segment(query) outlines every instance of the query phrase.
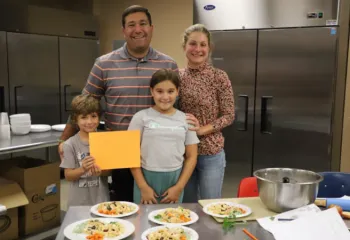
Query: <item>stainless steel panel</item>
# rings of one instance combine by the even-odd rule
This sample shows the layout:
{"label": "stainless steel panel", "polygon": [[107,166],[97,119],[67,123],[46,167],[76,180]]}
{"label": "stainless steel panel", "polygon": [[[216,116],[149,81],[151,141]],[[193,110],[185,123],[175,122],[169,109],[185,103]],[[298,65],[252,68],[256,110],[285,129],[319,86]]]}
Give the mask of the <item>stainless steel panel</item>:
{"label": "stainless steel panel", "polygon": [[61,105],[62,121],[64,124],[67,120],[70,112],[70,105],[72,100],[74,96],[81,94],[82,90],[86,83],[87,78],[93,66],[95,60],[98,56],[98,47],[99,49],[98,41],[85,39],[65,38],[59,38],[60,52],[60,62],[61,92]]}
{"label": "stainless steel panel", "polygon": [[257,80],[256,109],[254,149],[254,169],[269,167],[291,167],[322,171],[330,170],[330,144],[333,82],[335,77],[335,64],[337,35],[336,28],[321,27],[315,28],[268,30],[259,31]]}
{"label": "stainless steel panel", "polygon": [[[81,38],[98,39],[98,22],[97,17],[92,14],[92,0],[84,1],[85,0],[73,1],[65,0],[65,4],[61,0],[56,0],[56,3],[51,1],[31,1],[30,2],[26,1],[2,0],[0,3],[0,31],[19,32],[64,36],[79,37]],[[81,2],[86,2],[83,4],[79,3]]]}
{"label": "stainless steel panel", "polygon": [[58,123],[60,119],[59,110],[59,86],[58,41],[57,37],[28,34],[14,33],[8,33],[9,74],[11,97],[11,112],[15,113],[17,108],[17,113],[31,113],[32,124],[48,124],[52,125]]}
{"label": "stainless steel panel", "polygon": [[253,30],[251,31],[233,31],[229,32],[219,31],[212,33],[214,44],[214,49],[212,57],[214,66],[218,68],[226,71],[231,81],[235,98],[235,103],[236,117],[234,124],[224,129],[226,158],[227,162],[224,184],[224,192],[232,192],[231,198],[238,188],[237,184],[241,178],[250,176],[251,172],[253,139],[253,118],[254,110],[255,78],[256,49],[257,37],[257,31]]}
{"label": "stainless steel panel", "polygon": [[[201,23],[211,30],[253,29],[284,27],[309,26],[325,26],[328,20],[336,20],[338,11],[338,0],[292,0],[238,0],[232,1],[194,0],[194,23]],[[308,18],[310,12],[316,18]]]}
{"label": "stainless steel panel", "polygon": [[6,32],[0,32],[0,112],[8,112],[9,110],[9,101],[8,82],[8,72],[7,55],[6,34]]}
{"label": "stainless steel panel", "polygon": [[[60,122],[59,97],[59,73],[58,50],[58,37],[16,33],[8,33],[9,76],[10,82],[11,99],[10,104],[12,113],[16,113],[16,107],[18,113],[31,113],[32,124],[48,124],[52,125]],[[39,149],[26,152],[12,154],[13,157],[21,155],[25,155],[37,158],[46,159],[46,154],[45,149]]]}
{"label": "stainless steel panel", "polygon": [[[0,112],[9,112],[9,107],[8,76],[7,53],[6,36],[6,32],[0,32]],[[10,154],[3,154],[5,155],[0,155],[0,160],[10,158]]]}

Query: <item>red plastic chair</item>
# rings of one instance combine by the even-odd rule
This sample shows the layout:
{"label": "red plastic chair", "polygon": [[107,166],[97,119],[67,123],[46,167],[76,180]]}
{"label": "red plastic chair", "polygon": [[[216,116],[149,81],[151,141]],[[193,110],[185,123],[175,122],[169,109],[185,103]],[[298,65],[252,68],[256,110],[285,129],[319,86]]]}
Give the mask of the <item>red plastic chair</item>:
{"label": "red plastic chair", "polygon": [[238,198],[249,197],[255,197],[259,196],[257,181],[256,177],[248,177],[243,179],[242,179],[239,185],[238,190],[237,196]]}

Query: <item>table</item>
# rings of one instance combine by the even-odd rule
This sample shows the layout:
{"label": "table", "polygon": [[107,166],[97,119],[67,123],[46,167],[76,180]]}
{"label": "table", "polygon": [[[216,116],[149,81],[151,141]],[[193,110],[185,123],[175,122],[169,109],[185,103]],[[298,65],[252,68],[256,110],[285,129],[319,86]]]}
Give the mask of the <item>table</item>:
{"label": "table", "polygon": [[11,135],[11,139],[7,140],[3,140],[3,138],[0,142],[0,154],[5,154],[23,151],[31,150],[41,148],[45,148],[47,149],[49,147],[58,145],[59,141],[58,142],[60,135],[61,137],[62,132],[55,131],[51,131],[39,133],[31,133],[24,135]]}
{"label": "table", "polygon": [[[197,213],[200,219],[195,223],[189,226],[191,228],[197,231],[200,240],[224,240],[241,239],[239,240],[250,239],[247,235],[242,232],[242,229],[245,228],[260,240],[273,240],[274,238],[271,233],[265,231],[256,221],[245,224],[237,224],[233,230],[225,234],[221,224],[217,223],[213,218],[207,215],[202,211],[202,207],[196,203],[189,203],[185,204],[181,204],[182,207],[187,208]],[[126,239],[129,240],[141,240],[141,234],[147,229],[153,226],[159,226],[148,220],[148,215],[151,211],[168,207],[175,207],[178,205],[168,204],[162,204],[160,205],[140,205],[140,209],[138,213],[131,216],[122,218],[133,223],[135,227],[135,231],[133,235]],[[55,240],[66,240],[63,233],[65,227],[74,222],[96,216],[90,213],[90,206],[77,206],[75,207],[70,207],[65,217],[58,234]]]}

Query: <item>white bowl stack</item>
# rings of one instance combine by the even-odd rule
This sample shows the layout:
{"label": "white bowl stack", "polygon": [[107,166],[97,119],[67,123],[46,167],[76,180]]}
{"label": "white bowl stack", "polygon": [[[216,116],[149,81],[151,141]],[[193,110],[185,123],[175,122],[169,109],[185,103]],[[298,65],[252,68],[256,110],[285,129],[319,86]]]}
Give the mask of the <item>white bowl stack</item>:
{"label": "white bowl stack", "polygon": [[11,130],[13,134],[18,135],[23,135],[28,134],[31,128],[31,119],[30,114],[24,113],[22,114],[18,114],[10,115],[10,120]]}

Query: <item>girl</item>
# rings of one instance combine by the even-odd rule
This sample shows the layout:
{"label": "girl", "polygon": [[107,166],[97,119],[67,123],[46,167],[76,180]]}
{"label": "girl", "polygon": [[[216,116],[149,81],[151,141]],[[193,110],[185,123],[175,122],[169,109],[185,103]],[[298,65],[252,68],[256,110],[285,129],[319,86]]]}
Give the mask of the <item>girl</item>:
{"label": "girl", "polygon": [[172,203],[182,202],[183,194],[183,190],[194,169],[197,160],[197,145],[199,141],[195,131],[189,131],[185,113],[175,109],[174,104],[178,95],[179,87],[179,79],[177,73],[171,70],[161,69],[154,73],[151,79],[150,86],[151,92],[156,106],[138,112],[134,116],[129,126],[129,130],[141,130],[141,168],[136,168],[130,169],[135,179],[134,188],[134,202],[143,204]]}
{"label": "girl", "polygon": [[72,120],[76,123],[79,128],[79,132],[75,135],[63,143],[63,158],[60,167],[64,169],[65,179],[70,182],[68,206],[83,205],[94,205],[101,202],[109,201],[109,194],[107,178],[108,171],[101,171],[95,163],[95,159],[89,154],[89,132],[95,132],[98,126],[100,109],[99,101],[90,95],[79,95],[74,98],[72,102]]}
{"label": "girl", "polygon": [[200,199],[208,199],[221,198],[222,185],[223,181],[226,162],[224,150],[224,138],[222,133],[222,129],[232,124],[234,117],[234,102],[233,93],[230,80],[225,72],[213,67],[208,61],[212,47],[211,36],[209,31],[202,24],[196,24],[185,30],[183,41],[183,47],[188,63],[187,67],[180,72],[181,79],[180,90],[180,109],[187,113],[191,113],[199,120],[200,126],[197,131],[200,141],[198,155],[197,165],[186,187],[185,192],[184,202],[196,202]]}

